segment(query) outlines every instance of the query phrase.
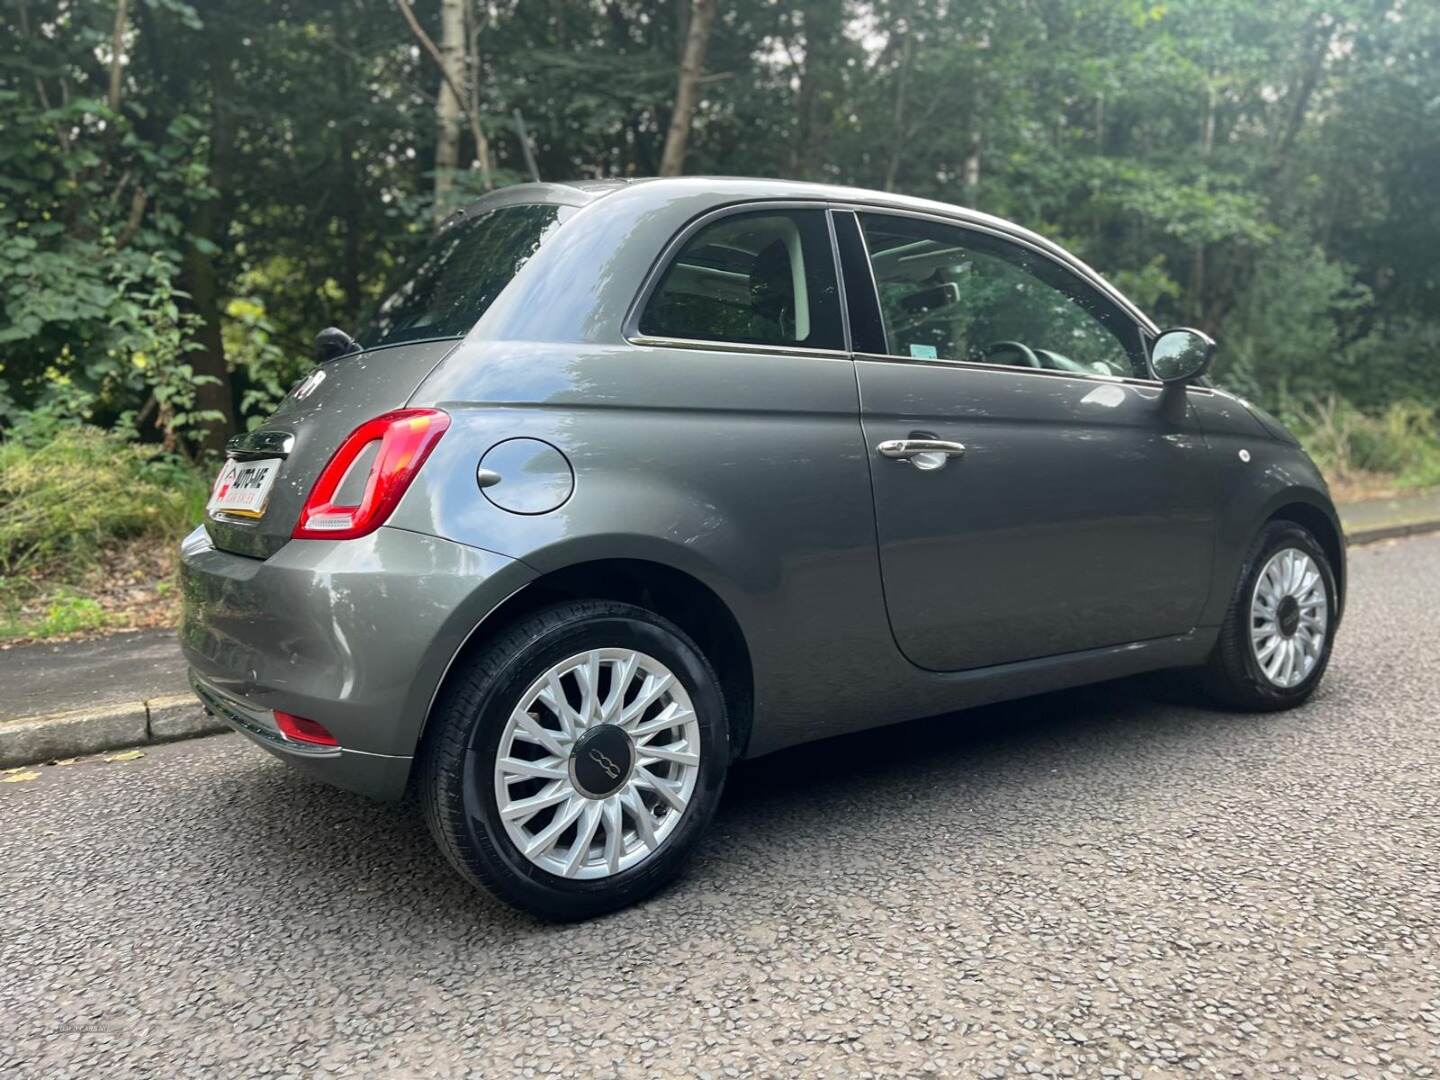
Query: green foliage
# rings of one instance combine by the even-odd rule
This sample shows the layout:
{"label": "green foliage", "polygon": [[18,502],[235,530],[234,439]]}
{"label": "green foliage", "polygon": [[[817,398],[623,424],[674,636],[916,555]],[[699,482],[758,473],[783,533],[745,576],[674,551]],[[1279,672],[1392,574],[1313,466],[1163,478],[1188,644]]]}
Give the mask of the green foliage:
{"label": "green foliage", "polygon": [[[1440,5],[1398,0],[1070,0],[942,2],[938,0],[730,0],[715,19],[686,161],[687,172],[791,177],[861,184],[972,205],[1062,238],[1164,324],[1196,325],[1219,339],[1218,378],[1265,405],[1337,397],[1378,418],[1393,399],[1440,407],[1440,280],[1434,254],[1440,247]],[[330,324],[355,331],[398,267],[421,249],[433,226],[437,71],[388,0],[143,0],[130,4],[116,101],[109,100],[115,0],[27,0],[7,8],[0,44],[0,429],[36,412],[117,429],[186,454],[216,447],[228,428],[258,425],[306,368],[314,333]],[[485,4],[470,0],[473,95],[500,185],[527,178],[512,113],[522,111],[545,179],[651,175],[659,168],[687,15],[687,0],[617,0],[603,4]],[[483,192],[467,125],[451,201]],[[438,36],[438,3],[416,0],[416,16]]]}
{"label": "green foliage", "polygon": [[260,301],[241,296],[230,301],[225,310],[224,340],[227,355],[236,368],[244,373],[245,385],[241,395],[240,408],[249,429],[257,428],[278,405],[290,388],[312,364],[309,358],[301,359],[278,344],[276,330]]}
{"label": "green foliage", "polygon": [[14,605],[4,603],[10,598],[0,589],[0,640],[17,636],[41,638],[103,630],[111,620],[99,602],[70,587],[59,586],[48,598],[38,618],[22,619],[2,609]]}
{"label": "green foliage", "polygon": [[1275,405],[1292,397],[1315,398],[1347,380],[1352,357],[1347,356],[1341,328],[1343,320],[1363,310],[1370,300],[1367,290],[1356,284],[1344,266],[1325,258],[1323,251],[1295,236],[1272,245],[1258,261],[1248,290],[1242,295],[1226,326],[1222,349],[1217,358],[1217,380],[1264,405]]}
{"label": "green foliage", "polygon": [[1427,486],[1440,484],[1440,410],[1411,401],[1393,401],[1380,414],[1368,415],[1342,399],[1332,397],[1291,407],[1286,418],[1326,474],[1343,482],[1362,480],[1366,474],[1381,474],[1392,478],[1399,486]]}
{"label": "green foliage", "polygon": [[77,574],[92,565],[101,550],[118,540],[152,535],[160,543],[172,543],[199,519],[206,493],[205,483],[193,469],[153,447],[146,447],[44,412],[0,443],[0,572],[21,577],[58,567]]}
{"label": "green foliage", "polygon": [[65,5],[52,14],[22,6],[19,34],[7,35],[0,76],[0,363],[0,421],[12,422],[30,408],[112,423],[149,405],[154,421],[168,445],[204,418],[194,410],[193,373],[180,359],[196,331],[197,319],[181,310],[178,280],[185,208],[215,194],[206,187],[202,124],[183,112],[145,137],[143,110],[116,112],[103,99],[71,89],[96,85],[85,77],[95,51],[108,41],[107,8],[95,4]]}

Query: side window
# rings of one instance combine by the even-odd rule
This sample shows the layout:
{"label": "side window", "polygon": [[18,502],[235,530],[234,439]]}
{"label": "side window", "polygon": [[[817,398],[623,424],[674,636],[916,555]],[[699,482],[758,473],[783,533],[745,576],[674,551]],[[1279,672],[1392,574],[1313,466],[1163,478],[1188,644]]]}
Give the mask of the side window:
{"label": "side window", "polygon": [[728,216],[699,230],[667,267],[640,320],[639,331],[646,336],[839,350],[844,348],[839,299],[828,228],[823,210],[747,212]]}
{"label": "side window", "polygon": [[1135,323],[1116,305],[1064,267],[1019,246],[979,233],[937,223],[885,215],[860,215],[879,294],[888,354],[1121,376],[1148,377],[1141,340]]}

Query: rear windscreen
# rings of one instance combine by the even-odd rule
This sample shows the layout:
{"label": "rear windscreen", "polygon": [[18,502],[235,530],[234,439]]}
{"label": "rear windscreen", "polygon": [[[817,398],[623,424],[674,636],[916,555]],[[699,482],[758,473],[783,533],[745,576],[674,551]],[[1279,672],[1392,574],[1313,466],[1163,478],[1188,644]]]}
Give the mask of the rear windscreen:
{"label": "rear windscreen", "polygon": [[357,339],[367,349],[417,340],[464,336],[572,208],[555,205],[522,205],[499,208],[467,217],[439,233],[396,290],[379,307]]}

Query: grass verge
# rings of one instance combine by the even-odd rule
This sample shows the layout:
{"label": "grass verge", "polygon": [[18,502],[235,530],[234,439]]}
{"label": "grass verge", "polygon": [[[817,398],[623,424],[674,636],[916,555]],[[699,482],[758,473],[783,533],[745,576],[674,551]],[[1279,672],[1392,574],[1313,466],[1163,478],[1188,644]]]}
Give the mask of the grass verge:
{"label": "grass verge", "polygon": [[180,538],[202,518],[207,482],[192,466],[147,447],[115,438],[93,427],[59,428],[42,442],[14,439],[0,443],[0,641],[64,636],[151,625],[173,625],[176,611],[175,550]]}
{"label": "grass verge", "polygon": [[1440,416],[1435,408],[1412,401],[1395,401],[1378,414],[1365,413],[1341,399],[1331,397],[1282,411],[1282,417],[1296,434],[1327,478],[1337,501],[1402,494],[1407,491],[1440,485]]}

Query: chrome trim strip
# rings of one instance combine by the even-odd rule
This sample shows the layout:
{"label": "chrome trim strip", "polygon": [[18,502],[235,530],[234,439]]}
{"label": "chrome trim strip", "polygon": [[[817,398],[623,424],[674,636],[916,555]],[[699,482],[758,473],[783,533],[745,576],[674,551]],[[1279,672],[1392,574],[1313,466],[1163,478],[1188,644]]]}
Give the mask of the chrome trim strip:
{"label": "chrome trim strip", "polygon": [[848,361],[851,357],[850,353],[838,350],[810,349],[775,345],[672,338],[637,335],[626,339],[630,344],[643,346],[680,348],[693,350],[808,357]]}
{"label": "chrome trim strip", "polygon": [[[1094,373],[1075,372],[1053,369],[1024,367],[937,358],[920,358],[889,354],[855,353],[854,360],[899,363],[931,367],[938,366],[994,373],[1002,373],[1050,377],[1060,377],[1092,382],[1128,385],[1163,391],[1167,385],[1159,381]],[[1216,392],[1211,388],[1188,383],[1184,389],[1208,396]]]}

